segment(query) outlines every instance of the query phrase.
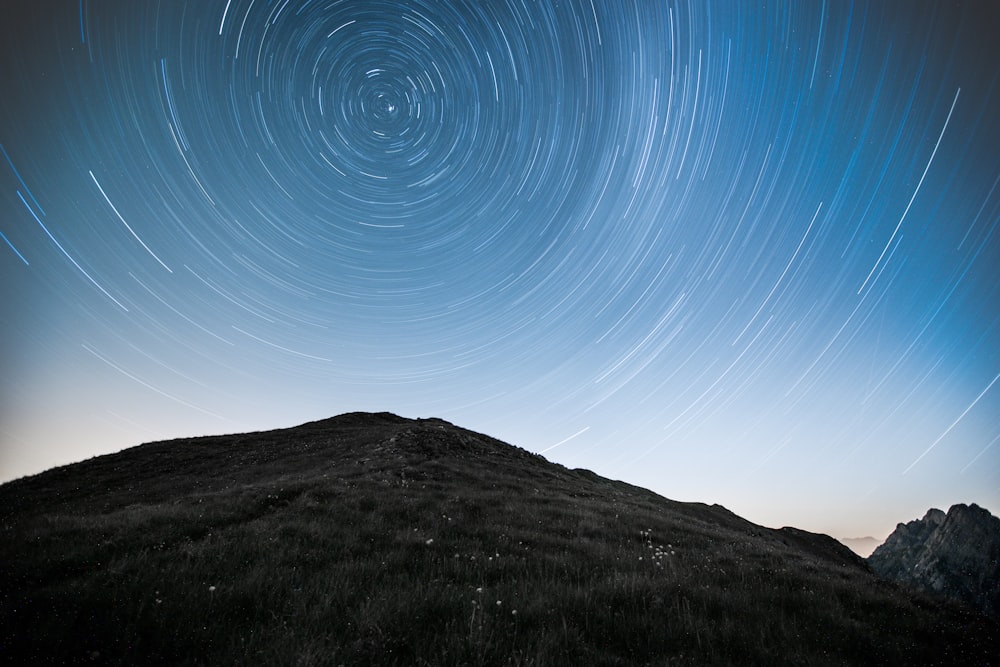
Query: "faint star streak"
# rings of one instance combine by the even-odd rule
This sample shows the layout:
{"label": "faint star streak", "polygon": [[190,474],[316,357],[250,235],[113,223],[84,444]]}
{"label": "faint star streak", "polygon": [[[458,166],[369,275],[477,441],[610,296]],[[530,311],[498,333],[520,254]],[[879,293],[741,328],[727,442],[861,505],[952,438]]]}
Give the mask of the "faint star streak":
{"label": "faint star streak", "polygon": [[158,394],[167,398],[177,403],[207,415],[226,421],[224,417],[213,413],[161,390],[126,371],[103,356],[86,344],[80,345],[91,354],[106,364],[126,377]]}
{"label": "faint star streak", "polygon": [[989,384],[972,402],[947,428],[934,442],[930,445],[901,473],[905,475],[946,437],[951,431],[968,413],[1000,378],[999,373]]}
{"label": "faint star streak", "polygon": [[92,179],[104,198],[115,214],[132,235],[142,246],[162,267],[172,274],[172,271],[143,241],[121,215],[118,210],[110,200],[91,170],[89,173]]}
{"label": "faint star streak", "polygon": [[588,431],[591,428],[588,426],[570,436],[540,451],[539,454],[543,454],[556,448],[570,441]]}
{"label": "faint star streak", "polygon": [[123,310],[129,311],[121,302],[116,299],[89,274],[66,250],[53,235],[32,209],[18,190],[17,195],[24,206],[50,239],[68,260],[96,287],[112,301]]}
{"label": "faint star streak", "polygon": [[858,290],[858,295],[862,292],[891,245],[911,208],[913,203],[917,196],[934,159],[948,126],[955,108],[961,89],[957,89],[946,119],[936,142],[933,150],[926,164],[922,174],[909,200],[905,209],[878,259],[876,261],[871,270]]}

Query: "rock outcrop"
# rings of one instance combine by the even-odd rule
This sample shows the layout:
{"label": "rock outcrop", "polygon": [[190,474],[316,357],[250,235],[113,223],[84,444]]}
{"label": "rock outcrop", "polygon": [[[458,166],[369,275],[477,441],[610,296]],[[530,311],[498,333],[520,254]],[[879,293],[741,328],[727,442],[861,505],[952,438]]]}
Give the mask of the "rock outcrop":
{"label": "rock outcrop", "polygon": [[876,549],[868,559],[868,563],[877,574],[966,604],[989,616],[1000,617],[1000,520],[988,511],[976,505],[956,504],[946,513],[938,509],[930,509],[922,519],[899,525],[883,544]]}

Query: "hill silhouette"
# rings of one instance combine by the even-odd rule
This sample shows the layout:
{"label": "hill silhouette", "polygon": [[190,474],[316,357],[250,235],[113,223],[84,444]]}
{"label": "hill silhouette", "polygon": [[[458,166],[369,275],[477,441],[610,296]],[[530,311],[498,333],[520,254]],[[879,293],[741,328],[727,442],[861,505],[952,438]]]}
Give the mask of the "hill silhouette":
{"label": "hill silhouette", "polygon": [[438,419],[407,419],[386,413],[352,413],[283,430],[152,443],[0,485],[0,655],[17,661],[119,664],[786,664],[998,664],[998,623],[941,600],[914,594],[876,577],[863,560],[833,538],[790,528],[774,530],[752,524],[719,506],[673,502],[644,489],[548,462],[542,457]]}

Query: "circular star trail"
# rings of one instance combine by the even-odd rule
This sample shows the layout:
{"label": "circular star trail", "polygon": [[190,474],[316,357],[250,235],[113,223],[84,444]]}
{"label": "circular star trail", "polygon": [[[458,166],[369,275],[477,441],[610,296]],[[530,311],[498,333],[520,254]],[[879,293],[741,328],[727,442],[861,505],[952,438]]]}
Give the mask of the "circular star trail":
{"label": "circular star trail", "polygon": [[0,43],[0,268],[3,286],[0,471],[5,479],[152,439],[277,427],[357,409],[436,416],[679,499],[719,502],[763,524],[792,524],[836,534],[887,533],[896,521],[960,501],[1000,506],[1000,286],[1000,154],[997,8],[990,3],[779,3],[752,10],[731,2],[220,0],[208,2],[16,2],[6,7]]}

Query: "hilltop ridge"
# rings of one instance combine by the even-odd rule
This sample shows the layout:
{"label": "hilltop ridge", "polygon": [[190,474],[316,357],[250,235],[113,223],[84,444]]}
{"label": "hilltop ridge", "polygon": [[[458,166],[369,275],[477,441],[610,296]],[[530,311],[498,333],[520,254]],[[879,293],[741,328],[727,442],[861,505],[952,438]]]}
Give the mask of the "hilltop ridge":
{"label": "hilltop ridge", "polygon": [[6,652],[29,661],[128,664],[258,663],[277,664],[696,664],[795,665],[817,663],[964,664],[997,660],[997,624],[944,602],[906,592],[877,578],[863,560],[832,538],[792,528],[774,530],[753,524],[718,505],[675,502],[636,486],[554,464],[538,455],[438,419],[409,419],[386,413],[350,413],[286,429],[149,443],[0,486],[0,643]]}

